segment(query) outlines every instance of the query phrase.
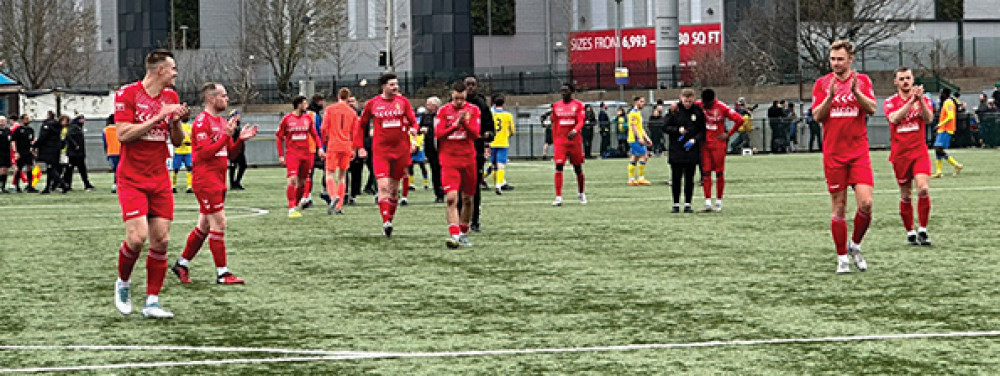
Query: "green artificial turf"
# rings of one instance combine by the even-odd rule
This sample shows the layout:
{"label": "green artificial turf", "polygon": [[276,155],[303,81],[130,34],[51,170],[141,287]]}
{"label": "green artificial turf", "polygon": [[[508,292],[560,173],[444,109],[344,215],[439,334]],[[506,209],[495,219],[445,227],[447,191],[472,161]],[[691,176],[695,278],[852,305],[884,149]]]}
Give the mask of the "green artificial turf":
{"label": "green artificial turf", "polygon": [[[967,166],[960,176],[932,180],[931,247],[908,247],[898,213],[898,192],[885,151],[872,152],[876,178],[873,221],[863,245],[870,271],[838,276],[829,228],[830,213],[819,154],[728,157],[725,207],[721,213],[671,214],[665,158],[652,158],[647,171],[653,187],[628,187],[625,160],[587,160],[587,206],[576,201],[574,176],[567,167],[563,207],[554,208],[551,162],[513,161],[506,177],[517,188],[497,197],[491,190],[483,193],[483,232],[471,234],[472,248],[446,249],[445,209],[423,188],[410,193],[411,206],[399,208],[392,239],[384,239],[373,196],[364,195],[341,216],[328,216],[323,207],[306,210],[302,219],[286,218],[283,169],[250,169],[244,182],[247,189],[227,196],[229,268],[248,283],[244,286],[217,286],[208,244],[190,266],[193,285],[182,285],[168,272],[160,303],[178,316],[163,321],[120,316],[112,301],[118,247],[124,236],[116,196],[109,193],[110,174],[92,175],[101,191],[50,195],[0,194],[0,346],[55,346],[43,349],[0,347],[0,372],[45,367],[81,367],[132,364],[133,368],[83,370],[88,374],[374,374],[385,375],[496,374],[988,374],[1000,369],[1000,333],[968,337],[907,338],[767,344],[730,341],[1000,331],[1000,252],[1000,225],[996,219],[1000,188],[997,150],[955,150],[952,154]],[[197,217],[194,195],[178,193],[169,253],[173,264]],[[141,259],[133,276],[133,299],[137,312],[144,298],[146,273]],[[327,351],[318,355],[240,350],[209,352],[208,347]],[[702,344],[720,342],[713,346],[619,349],[598,347],[643,344]],[[165,348],[67,349],[69,345],[169,346]],[[700,187],[695,187],[695,209],[704,205]],[[516,353],[473,353],[492,350],[520,350]],[[853,194],[848,205],[849,227],[854,208]]]}

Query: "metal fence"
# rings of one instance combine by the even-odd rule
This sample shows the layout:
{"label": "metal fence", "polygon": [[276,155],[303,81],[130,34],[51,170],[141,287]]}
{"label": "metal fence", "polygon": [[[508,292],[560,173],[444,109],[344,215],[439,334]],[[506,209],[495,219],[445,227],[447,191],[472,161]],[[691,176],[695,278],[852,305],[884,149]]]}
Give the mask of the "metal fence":
{"label": "metal fence", "polygon": [[[776,152],[773,147],[776,138],[785,140],[786,152],[809,152],[811,131],[804,122],[791,123],[784,120],[773,123],[765,118],[752,119],[753,131],[747,134],[748,143],[746,147],[754,149],[759,153],[769,153]],[[545,127],[540,116],[548,109],[544,107],[513,107],[508,109],[514,114],[516,132],[510,141],[509,156],[518,159],[538,159],[544,156],[551,156],[551,148],[545,154]],[[952,142],[952,148],[977,147],[1000,148],[1000,112],[984,112],[975,117],[968,113],[959,114]],[[271,166],[278,165],[274,134],[281,115],[245,114],[243,121],[249,124],[258,124],[262,127],[259,136],[246,145],[248,163],[252,165]],[[103,152],[102,132],[104,125],[103,120],[88,120],[85,124],[85,135],[87,155],[86,162],[90,170],[107,171],[108,164]],[[868,136],[870,149],[887,149],[890,145],[890,132],[888,122],[884,116],[871,116],[868,122]],[[612,157],[622,156],[624,152],[615,152],[619,147],[617,126],[613,122],[609,142],[611,150],[601,150],[601,137],[596,128],[593,140],[592,155],[598,157],[605,155]],[[738,133],[730,142],[730,152],[739,153],[741,148],[736,147]],[[933,143],[934,129],[929,125],[927,137],[928,145]],[[36,121],[32,123],[37,132],[41,121]],[[812,148],[818,150],[817,145]]]}

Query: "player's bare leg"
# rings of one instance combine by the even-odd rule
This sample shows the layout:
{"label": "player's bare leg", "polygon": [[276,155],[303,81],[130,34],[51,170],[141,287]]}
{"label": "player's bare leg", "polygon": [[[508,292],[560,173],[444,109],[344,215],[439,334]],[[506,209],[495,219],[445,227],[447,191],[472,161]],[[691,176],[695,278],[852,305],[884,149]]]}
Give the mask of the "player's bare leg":
{"label": "player's bare leg", "polygon": [[158,297],[163,284],[168,267],[167,256],[167,251],[171,221],[166,218],[149,218],[148,225],[148,232],[150,245],[146,261],[147,277],[147,297],[145,306],[142,311],[143,317],[158,318],[173,318],[173,313],[165,310],[159,303]]}

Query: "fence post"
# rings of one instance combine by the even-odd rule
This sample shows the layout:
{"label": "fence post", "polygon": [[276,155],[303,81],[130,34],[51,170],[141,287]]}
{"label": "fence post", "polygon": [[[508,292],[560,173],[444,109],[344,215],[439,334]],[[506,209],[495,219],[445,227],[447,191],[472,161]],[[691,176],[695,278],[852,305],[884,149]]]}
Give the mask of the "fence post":
{"label": "fence post", "polygon": [[524,83],[524,72],[519,72],[518,75],[519,90],[519,94],[524,94],[525,90]]}
{"label": "fence post", "polygon": [[899,43],[898,41],[898,56],[899,62],[898,66],[902,66],[904,65],[903,60],[903,44],[901,40]]}
{"label": "fence post", "polygon": [[977,42],[977,37],[973,37],[972,40],[972,61],[973,67],[977,67],[978,66],[977,61],[977,47],[976,40]]}
{"label": "fence post", "polygon": [[600,63],[596,63],[595,78],[595,83],[596,89],[600,89],[602,88],[601,81],[601,65]]}

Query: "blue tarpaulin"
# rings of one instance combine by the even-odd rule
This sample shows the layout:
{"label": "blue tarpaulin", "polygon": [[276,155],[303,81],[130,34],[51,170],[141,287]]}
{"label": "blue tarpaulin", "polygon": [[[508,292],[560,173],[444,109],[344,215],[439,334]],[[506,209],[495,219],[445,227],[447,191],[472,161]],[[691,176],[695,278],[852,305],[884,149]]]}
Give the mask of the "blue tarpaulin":
{"label": "blue tarpaulin", "polygon": [[15,85],[18,83],[12,79],[1,73],[0,74],[0,85]]}

